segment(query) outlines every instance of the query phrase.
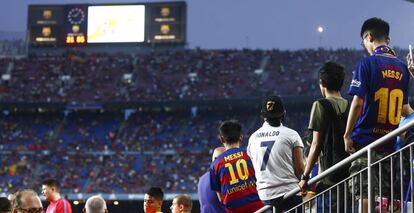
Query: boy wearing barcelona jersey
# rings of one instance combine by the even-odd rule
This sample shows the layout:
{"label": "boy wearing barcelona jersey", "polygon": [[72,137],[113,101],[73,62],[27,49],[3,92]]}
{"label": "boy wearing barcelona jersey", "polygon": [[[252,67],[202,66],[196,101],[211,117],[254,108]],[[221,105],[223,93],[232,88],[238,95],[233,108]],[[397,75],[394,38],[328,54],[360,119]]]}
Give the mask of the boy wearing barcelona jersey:
{"label": "boy wearing barcelona jersey", "polygon": [[257,211],[264,206],[257,193],[255,173],[252,163],[245,149],[239,148],[240,143],[243,139],[241,132],[242,129],[240,124],[236,121],[225,121],[220,126],[219,130],[221,142],[224,144],[226,151],[214,160],[210,168],[210,175],[211,189],[217,192],[218,198],[224,205],[227,213],[249,213]]}
{"label": "boy wearing barcelona jersey", "polygon": [[[345,149],[348,153],[353,153],[368,145],[397,128],[400,121],[401,116],[406,116],[412,112],[412,110],[408,103],[408,89],[410,74],[405,64],[397,58],[395,53],[388,45],[390,40],[389,35],[389,24],[383,20],[378,18],[370,18],[363,23],[360,34],[362,40],[362,44],[370,55],[360,61],[354,73],[348,94],[353,96],[353,100],[351,104],[346,130],[344,135]],[[393,151],[394,138],[386,143],[376,148],[373,154],[374,160],[378,160]],[[367,157],[361,157],[353,162],[350,169],[351,175],[357,173],[362,169],[367,167]],[[390,185],[389,176],[382,176],[382,196],[389,197],[390,193]],[[364,213],[367,209],[367,181],[362,181],[363,186],[362,199],[364,199]],[[378,196],[378,175],[374,172],[373,176],[374,192]],[[390,166],[382,164],[383,174],[389,174]],[[359,187],[359,178],[356,178],[354,182]],[[362,179],[367,180],[367,176]]]}

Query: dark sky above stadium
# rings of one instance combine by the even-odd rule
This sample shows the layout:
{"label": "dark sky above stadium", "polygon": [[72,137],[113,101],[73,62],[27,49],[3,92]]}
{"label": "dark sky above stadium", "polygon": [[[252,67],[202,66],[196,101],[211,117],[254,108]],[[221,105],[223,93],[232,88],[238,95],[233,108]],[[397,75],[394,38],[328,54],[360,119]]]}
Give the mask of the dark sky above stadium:
{"label": "dark sky above stadium", "polygon": [[[384,19],[391,24],[391,36],[392,44],[406,49],[409,43],[414,44],[414,3],[402,0],[287,0],[283,1],[273,0],[188,0],[188,17],[187,40],[190,47],[197,47],[213,49],[234,48],[251,48],[270,49],[274,48],[287,49],[315,48],[321,45],[325,48],[337,48],[342,47],[361,48],[359,34],[360,26],[365,19],[376,16]],[[24,32],[26,28],[27,16],[27,8],[29,4],[55,4],[78,3],[115,3],[119,2],[126,3],[155,2],[142,0],[59,0],[3,0],[0,9],[0,31],[13,31]],[[321,33],[316,30],[321,25],[325,30]]]}

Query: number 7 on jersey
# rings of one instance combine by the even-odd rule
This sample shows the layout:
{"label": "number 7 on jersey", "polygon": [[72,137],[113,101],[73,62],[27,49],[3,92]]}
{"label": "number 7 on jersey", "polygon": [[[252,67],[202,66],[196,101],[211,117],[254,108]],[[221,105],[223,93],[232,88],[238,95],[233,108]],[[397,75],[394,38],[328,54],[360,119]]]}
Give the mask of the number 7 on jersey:
{"label": "number 7 on jersey", "polygon": [[264,141],[262,142],[261,143],[261,147],[266,147],[266,149],[265,153],[263,157],[263,161],[261,167],[261,171],[264,171],[266,168],[269,158],[271,151],[272,148],[275,142],[276,141]]}

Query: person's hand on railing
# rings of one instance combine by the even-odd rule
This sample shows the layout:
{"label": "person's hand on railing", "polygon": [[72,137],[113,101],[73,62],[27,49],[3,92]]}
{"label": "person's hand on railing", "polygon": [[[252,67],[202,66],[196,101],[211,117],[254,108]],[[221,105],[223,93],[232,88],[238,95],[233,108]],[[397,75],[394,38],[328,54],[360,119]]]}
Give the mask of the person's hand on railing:
{"label": "person's hand on railing", "polygon": [[344,136],[345,151],[350,154],[356,153],[354,152],[356,151],[353,145],[354,143],[352,139],[351,140],[351,136],[345,135]]}
{"label": "person's hand on railing", "polygon": [[301,193],[304,198],[306,196],[308,191],[307,192],[308,187],[307,180],[302,179],[301,181],[300,179],[299,186],[300,190],[301,188]]}

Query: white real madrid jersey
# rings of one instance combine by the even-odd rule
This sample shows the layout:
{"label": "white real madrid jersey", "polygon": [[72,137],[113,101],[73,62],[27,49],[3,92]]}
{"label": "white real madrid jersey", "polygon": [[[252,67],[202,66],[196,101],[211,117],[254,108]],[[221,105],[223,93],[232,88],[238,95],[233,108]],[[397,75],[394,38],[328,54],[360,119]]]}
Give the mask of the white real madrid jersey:
{"label": "white real madrid jersey", "polygon": [[263,126],[251,135],[248,143],[247,152],[253,162],[257,183],[256,183],[259,196],[261,200],[268,200],[276,198],[298,187],[298,183],[299,181],[294,172],[293,153],[294,147],[303,147],[303,143],[298,133],[291,129],[283,126],[275,127],[270,126],[267,122],[264,122]]}

